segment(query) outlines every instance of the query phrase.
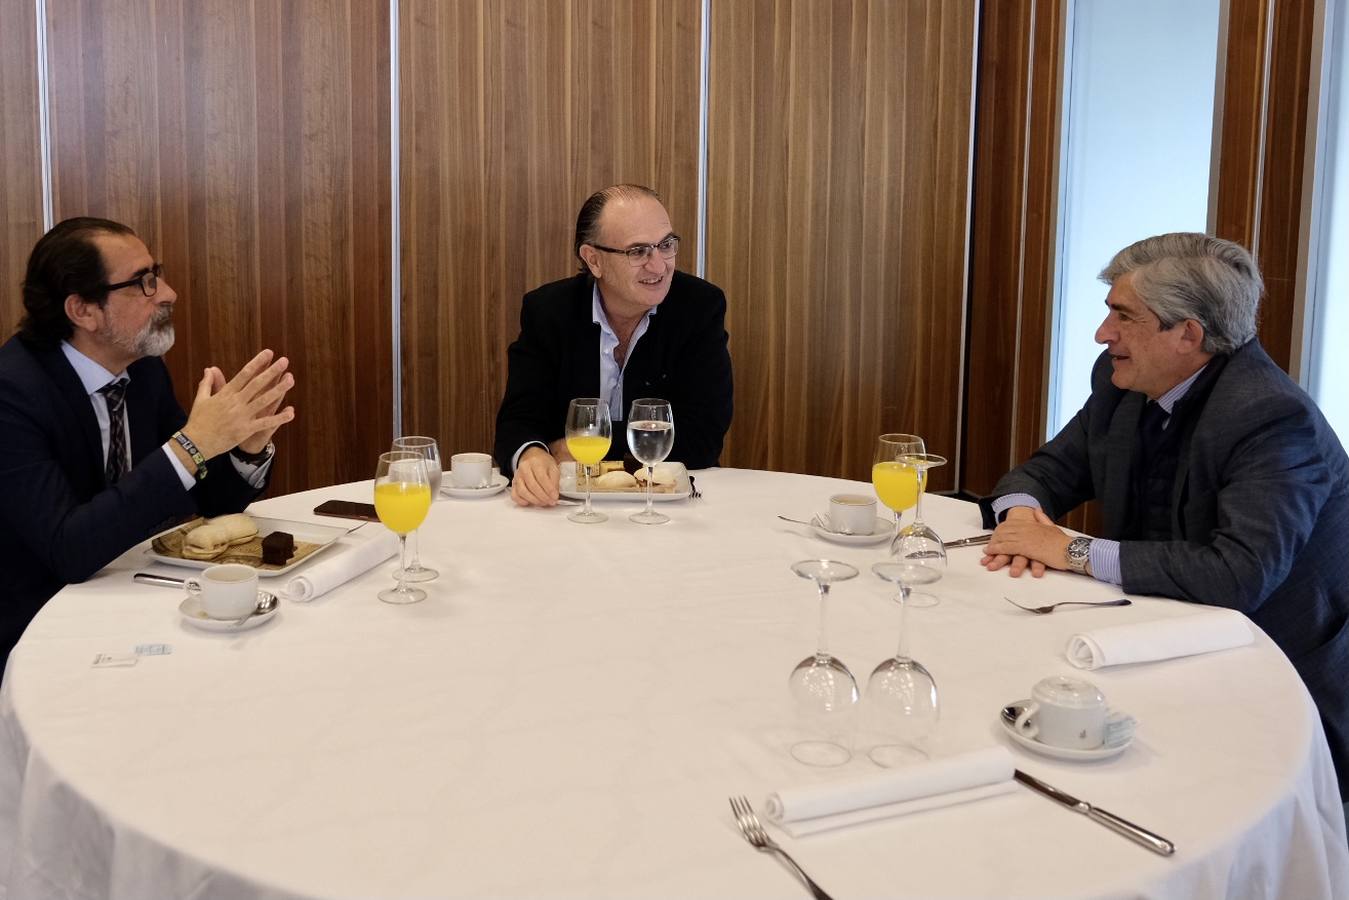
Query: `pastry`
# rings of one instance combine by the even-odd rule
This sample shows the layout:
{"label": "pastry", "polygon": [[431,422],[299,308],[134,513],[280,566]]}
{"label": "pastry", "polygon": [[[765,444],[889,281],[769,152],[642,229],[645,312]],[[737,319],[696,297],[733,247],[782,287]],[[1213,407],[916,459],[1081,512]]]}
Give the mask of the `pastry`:
{"label": "pastry", "polygon": [[[651,477],[652,487],[658,489],[663,487],[672,488],[675,482],[674,476],[668,469],[656,468]],[[635,473],[634,478],[640,485],[645,485],[647,481],[647,470],[643,469]]]}
{"label": "pastry", "polygon": [[185,533],[181,554],[184,558],[200,560],[216,559],[231,546],[247,543],[257,536],[257,526],[249,516],[242,514],[232,514],[205,520],[203,524]]}
{"label": "pastry", "polygon": [[613,471],[624,471],[624,465],[622,461],[614,460],[604,460],[599,463],[596,474],[600,476]]}
{"label": "pastry", "polygon": [[595,479],[595,486],[603,490],[629,490],[637,488],[637,483],[633,476],[620,469],[606,473]]}
{"label": "pastry", "polygon": [[276,531],[264,537],[261,543],[262,553],[262,564],[267,565],[284,566],[295,553],[295,540],[292,534],[282,531]]}

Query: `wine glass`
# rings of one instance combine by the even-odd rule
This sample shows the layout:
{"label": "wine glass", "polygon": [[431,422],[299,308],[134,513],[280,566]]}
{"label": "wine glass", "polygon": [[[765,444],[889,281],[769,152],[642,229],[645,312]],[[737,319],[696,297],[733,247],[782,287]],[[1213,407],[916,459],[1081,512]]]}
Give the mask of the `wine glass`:
{"label": "wine glass", "polygon": [[[911,551],[927,554],[928,564],[944,572],[947,562],[947,555],[941,539],[932,528],[924,522],[922,512],[922,500],[926,487],[928,470],[945,464],[947,460],[941,456],[923,452],[906,454],[899,459],[900,464],[914,473],[913,477],[916,485],[915,521],[897,532],[890,549],[890,554],[903,560],[900,548],[901,540],[909,536],[918,536],[925,540],[920,544],[911,546]],[[940,602],[935,595],[924,591],[914,591],[909,599],[909,605],[915,608],[925,608],[935,606]]]}
{"label": "wine glass", "polygon": [[400,565],[396,573],[397,587],[379,592],[378,596],[381,601],[399,604],[413,603],[425,599],[426,593],[420,589],[407,587],[404,577],[406,566],[406,535],[421,525],[430,509],[431,495],[424,455],[410,451],[390,451],[380,455],[374,485],[374,503],[379,520],[400,537]]}
{"label": "wine glass", "polygon": [[872,479],[878,499],[894,513],[894,530],[898,534],[903,511],[916,505],[918,490],[916,470],[900,462],[904,457],[925,453],[924,440],[915,434],[889,433],[878,436],[873,464]]}
{"label": "wine glass", "polygon": [[[424,458],[432,501],[439,496],[442,477],[442,464],[436,439],[424,436],[403,436],[394,439],[392,449],[396,451],[406,451],[416,453]],[[411,534],[412,562],[403,572],[402,579],[407,582],[423,582],[433,580],[438,577],[439,572],[432,568],[422,565],[419,558],[419,546],[418,531]]]}
{"label": "wine glass", "polygon": [[627,441],[632,455],[646,467],[647,477],[646,504],[644,511],[630,516],[630,520],[639,524],[661,524],[669,521],[669,516],[654,511],[652,496],[654,476],[654,465],[664,460],[673,448],[674,430],[671,406],[668,401],[657,399],[640,399],[632,402],[627,421]]}
{"label": "wine glass", "polygon": [[816,652],[796,666],[789,679],[789,688],[798,716],[811,736],[792,744],[791,755],[802,763],[814,766],[836,766],[847,762],[852,756],[848,731],[849,716],[859,697],[856,680],[845,664],[828,652],[826,623],[827,601],[831,584],[857,577],[859,571],[849,564],[826,559],[810,559],[796,562],[790,567],[795,574],[815,582],[820,600],[819,627]]}
{"label": "wine glass", "polygon": [[875,575],[898,586],[896,601],[900,606],[900,631],[896,655],[876,667],[869,679],[864,703],[865,733],[871,746],[867,756],[881,767],[892,767],[928,758],[924,743],[938,722],[940,709],[937,686],[930,672],[907,653],[907,613],[913,585],[934,583],[942,577],[942,569],[926,564],[930,558],[920,555],[927,538],[905,537],[906,549],[917,552],[911,561],[875,563],[871,568]]}
{"label": "wine glass", "polygon": [[610,450],[612,435],[612,426],[608,403],[599,398],[576,398],[569,403],[565,428],[566,445],[570,454],[585,471],[586,496],[583,510],[571,512],[567,517],[570,521],[585,524],[597,524],[608,520],[607,515],[591,510],[591,468],[599,463]]}

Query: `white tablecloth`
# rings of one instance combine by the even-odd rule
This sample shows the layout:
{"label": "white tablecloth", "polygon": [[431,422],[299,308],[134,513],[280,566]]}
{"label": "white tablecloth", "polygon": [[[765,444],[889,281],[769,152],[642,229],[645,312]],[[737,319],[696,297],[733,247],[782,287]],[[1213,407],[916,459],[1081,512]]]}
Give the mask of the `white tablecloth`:
{"label": "white tablecloth", "polygon": [[[88,583],[64,589],[37,617],[12,655],[0,700],[0,875],[11,897],[805,897],[781,864],[750,849],[736,831],[725,798],[868,772],[864,756],[836,770],[809,770],[788,756],[787,674],[813,647],[817,606],[812,585],[788,571],[794,559],[825,556],[855,563],[865,574],[834,589],[830,646],[862,680],[893,651],[899,616],[885,585],[866,571],[885,548],[830,545],[774,517],[823,511],[830,492],[867,487],[826,478],[716,469],[696,476],[704,499],[665,505],[673,523],[643,528],[625,520],[633,505],[605,505],[612,519],[599,527],[567,523],[566,510],[516,510],[507,497],[437,502],[423,531],[423,559],[443,572],[423,604],[397,608],[374,599],[391,578],[389,563],[312,604],[285,603],[274,621],[241,635],[206,634],[179,621],[179,592],[132,583],[135,570],[183,575],[133,551]],[[1162,859],[1029,791],[783,843],[836,900],[857,897],[1321,897],[1349,895],[1349,855],[1331,761],[1310,698],[1287,660],[1262,633],[1253,646],[1211,655],[1088,673],[1115,706],[1139,718],[1137,743],[1114,761],[1086,764],[1055,761],[1012,747],[1020,768],[1169,837],[1179,850]],[[997,711],[1047,674],[1081,675],[1062,655],[1068,635],[1087,628],[1186,614],[1185,604],[1140,597],[1133,607],[1030,616],[1001,600],[1110,599],[1116,590],[1059,572],[1038,581],[982,571],[975,548],[952,551],[939,607],[911,612],[911,652],[935,674],[944,707],[934,753],[953,753],[1004,742]],[[268,500],[253,511],[296,519],[326,497],[366,499],[367,483]],[[929,497],[927,516],[947,539],[978,532],[974,506]],[[95,653],[125,653],[141,643],[169,643],[173,651],[126,668],[91,668]]]}

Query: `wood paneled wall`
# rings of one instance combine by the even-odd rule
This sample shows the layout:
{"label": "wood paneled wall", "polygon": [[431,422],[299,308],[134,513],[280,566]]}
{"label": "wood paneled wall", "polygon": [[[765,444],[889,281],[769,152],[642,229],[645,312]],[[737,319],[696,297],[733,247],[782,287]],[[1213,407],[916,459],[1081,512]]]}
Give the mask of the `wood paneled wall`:
{"label": "wood paneled wall", "polygon": [[21,284],[30,250],[43,231],[35,4],[29,0],[0,0],[0,86],[0,226],[0,313],[0,342],[11,334],[22,316]]}
{"label": "wood paneled wall", "polygon": [[696,250],[698,107],[700,0],[546,3],[529,0],[449,4],[433,0],[407,0],[400,8],[404,432],[435,435],[445,451],[490,450],[506,373],[506,348],[518,333],[521,296],[528,290],[577,271],[572,246],[576,216],[584,199],[595,190],[618,181],[647,184],[662,194],[676,230],[684,237],[678,265],[691,271]]}
{"label": "wood paneled wall", "polygon": [[217,365],[230,374],[264,345],[290,357],[298,384],[291,396],[299,417],[279,433],[274,493],[368,477],[391,436],[390,213],[388,19],[384,3],[241,3],[236,0],[99,0],[48,0],[48,24],[55,219],[85,214],[109,217],[133,226],[165,265],[166,278],[178,292],[179,342],[166,358],[186,408],[205,365]]}
{"label": "wood paneled wall", "polygon": [[731,465],[869,478],[875,437],[886,430],[924,434],[930,451],[951,457],[953,464],[934,473],[934,488],[953,483],[959,414],[975,12],[974,2],[893,3],[888,0],[824,3],[783,0],[713,4],[707,274],[726,290],[736,383],[736,414],[722,462]]}

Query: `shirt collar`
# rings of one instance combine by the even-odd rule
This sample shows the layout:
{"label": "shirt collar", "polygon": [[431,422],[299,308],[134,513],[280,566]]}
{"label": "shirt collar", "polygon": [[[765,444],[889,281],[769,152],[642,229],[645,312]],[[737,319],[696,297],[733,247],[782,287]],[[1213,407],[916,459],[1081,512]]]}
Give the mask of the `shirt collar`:
{"label": "shirt collar", "polygon": [[1186,394],[1193,384],[1207,367],[1207,363],[1187,378],[1163,394],[1156,402],[1169,417],[1172,413],[1175,405]]}
{"label": "shirt collar", "polygon": [[76,349],[67,341],[61,341],[61,348],[66,358],[78,376],[87,394],[92,395],[114,380],[128,377],[124,371],[119,375],[110,372],[98,363]]}
{"label": "shirt collar", "polygon": [[[592,321],[600,326],[604,335],[612,338],[617,343],[617,337],[610,323],[604,310],[597,281],[592,288]],[[648,318],[658,312],[658,307],[651,307],[644,316]]]}

